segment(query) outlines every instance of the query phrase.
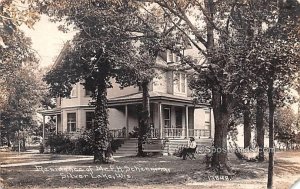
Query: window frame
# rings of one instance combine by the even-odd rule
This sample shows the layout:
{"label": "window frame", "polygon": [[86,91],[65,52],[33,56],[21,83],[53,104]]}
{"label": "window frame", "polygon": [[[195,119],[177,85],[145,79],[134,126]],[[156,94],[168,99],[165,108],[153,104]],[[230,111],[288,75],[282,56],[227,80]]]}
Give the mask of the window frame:
{"label": "window frame", "polygon": [[88,90],[89,89],[84,88],[85,92],[84,95],[85,93],[85,97],[91,97],[92,95],[92,91]]}
{"label": "window frame", "polygon": [[180,62],[180,56],[179,56],[175,53],[170,50],[168,50],[167,53],[167,62],[170,63],[176,62]]}
{"label": "window frame", "polygon": [[75,84],[72,88],[71,92],[70,93],[70,97],[73,98],[77,98],[78,96],[77,84]]}
{"label": "window frame", "polygon": [[[171,108],[169,107],[165,107],[164,109],[163,107],[164,118],[164,128],[171,128]],[[168,118],[166,118],[165,110],[169,111],[168,112]],[[169,123],[169,125],[167,125],[165,124],[166,122],[167,120]]]}
{"label": "window frame", "polygon": [[[92,129],[93,127],[93,121],[95,117],[95,112],[93,111],[86,111],[85,114],[86,118],[85,121],[86,125],[84,126],[86,126],[86,130]],[[90,113],[94,115],[90,117],[92,117],[92,119],[90,120],[86,119],[88,118],[88,114]],[[90,128],[89,129],[88,124],[90,124]]]}
{"label": "window frame", "polygon": [[[75,112],[69,112],[71,113],[67,113],[67,132],[69,133],[76,132],[77,130],[77,113]],[[75,120],[70,119],[70,117],[69,117],[71,114],[76,115],[74,116]],[[75,124],[75,130],[73,130],[73,124]]]}
{"label": "window frame", "polygon": [[175,93],[183,94],[187,94],[187,74],[182,72],[174,72],[174,79],[173,86],[174,84],[173,88]]}

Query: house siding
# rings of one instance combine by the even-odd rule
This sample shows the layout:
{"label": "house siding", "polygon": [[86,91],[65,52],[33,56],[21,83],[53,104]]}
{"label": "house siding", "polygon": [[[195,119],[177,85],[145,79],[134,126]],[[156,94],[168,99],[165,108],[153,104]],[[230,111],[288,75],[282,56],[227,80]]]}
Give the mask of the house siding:
{"label": "house siding", "polygon": [[167,79],[168,81],[168,76],[167,72],[160,70],[157,71],[157,75],[153,80],[153,91],[165,93],[168,93],[168,86]]}

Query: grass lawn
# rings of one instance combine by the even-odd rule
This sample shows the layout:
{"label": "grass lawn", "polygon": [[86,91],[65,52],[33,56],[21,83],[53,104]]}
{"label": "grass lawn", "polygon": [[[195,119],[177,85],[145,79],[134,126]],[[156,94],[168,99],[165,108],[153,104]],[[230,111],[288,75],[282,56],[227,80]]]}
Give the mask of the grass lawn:
{"label": "grass lawn", "polygon": [[[150,188],[221,188],[229,189],[234,188],[266,188],[267,162],[263,163],[251,163],[237,160],[234,155],[230,154],[230,161],[235,172],[235,176],[229,177],[219,176],[205,170],[205,165],[203,162],[203,156],[198,156],[196,160],[182,160],[176,157],[167,157],[169,156],[140,158],[136,157],[118,158],[116,163],[104,165],[96,165],[90,162],[84,162],[84,161],[54,164],[37,165],[7,168],[1,168],[1,176],[4,181],[5,188],[110,188],[114,189],[119,188],[141,188],[145,189]],[[275,158],[276,158],[275,167],[275,182],[276,188],[289,188],[292,183],[300,177],[300,152],[277,152]]]}

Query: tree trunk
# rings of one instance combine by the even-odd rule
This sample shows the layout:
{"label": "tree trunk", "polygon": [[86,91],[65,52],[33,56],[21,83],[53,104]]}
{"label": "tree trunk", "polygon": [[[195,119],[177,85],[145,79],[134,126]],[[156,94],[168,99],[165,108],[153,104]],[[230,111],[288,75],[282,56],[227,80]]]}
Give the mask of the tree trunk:
{"label": "tree trunk", "polygon": [[268,177],[267,188],[270,189],[273,187],[273,177],[274,159],[274,114],[275,108],[273,100],[273,80],[271,80],[269,84],[268,91],[267,91],[269,110],[269,158],[268,173]]}
{"label": "tree trunk", "polygon": [[243,112],[244,120],[244,148],[249,148],[251,143],[251,127],[250,122],[251,124],[250,112],[247,106],[247,109]]}
{"label": "tree trunk", "polygon": [[22,151],[26,151],[26,139],[23,133],[22,142],[23,145],[22,146]]}
{"label": "tree trunk", "polygon": [[215,124],[214,145],[212,160],[211,164],[212,168],[216,169],[218,172],[222,172],[224,174],[230,174],[231,171],[227,163],[227,140],[228,128],[229,118],[230,114],[228,110],[228,103],[225,95],[222,95],[219,89],[215,89],[213,90],[212,103],[213,107]]}
{"label": "tree trunk", "polygon": [[93,131],[94,137],[94,162],[97,163],[107,163],[108,159],[109,154],[110,156],[109,147],[110,139],[109,135],[108,122],[107,99],[107,85],[106,85],[108,78],[110,66],[109,63],[104,61],[99,67],[100,67],[97,80],[96,95],[96,96],[95,118]]}
{"label": "tree trunk", "polygon": [[[231,170],[227,163],[227,142],[228,126],[230,114],[228,110],[228,100],[226,95],[222,94],[222,91],[216,78],[215,73],[212,73],[213,78],[213,82],[211,87],[212,91],[212,104],[213,108],[215,125],[214,142],[214,147],[213,151],[211,164],[212,168],[219,172],[223,172],[223,174],[230,174]],[[206,33],[207,37],[206,50],[207,48],[207,60],[208,64],[213,64],[214,58],[215,57],[214,53],[214,28],[212,24],[214,20],[214,4],[213,0],[205,0],[204,2],[205,8],[207,12],[208,19],[205,19],[207,31]],[[214,72],[213,68],[211,68],[211,71]]]}
{"label": "tree trunk", "polygon": [[8,147],[11,147],[10,134],[10,132],[8,130],[6,134],[8,135],[6,135],[7,137],[7,141],[8,145],[7,143]]}
{"label": "tree trunk", "polygon": [[259,89],[257,93],[257,97],[256,114],[256,130],[257,144],[259,149],[258,160],[259,161],[261,162],[264,161],[264,135],[265,131],[264,126],[264,102],[264,95],[263,90]]}
{"label": "tree trunk", "polygon": [[150,98],[148,84],[149,86],[149,81],[143,81],[141,85],[143,94],[143,97],[142,110],[140,113],[139,126],[138,145],[138,151],[137,156],[141,156],[141,157],[145,156],[145,153],[143,151],[143,144],[146,140],[147,138],[147,134],[149,130],[149,126],[150,110]]}
{"label": "tree trunk", "polygon": [[[4,146],[3,145],[2,133],[1,128],[0,129],[0,146]],[[0,121],[1,123],[1,119]]]}

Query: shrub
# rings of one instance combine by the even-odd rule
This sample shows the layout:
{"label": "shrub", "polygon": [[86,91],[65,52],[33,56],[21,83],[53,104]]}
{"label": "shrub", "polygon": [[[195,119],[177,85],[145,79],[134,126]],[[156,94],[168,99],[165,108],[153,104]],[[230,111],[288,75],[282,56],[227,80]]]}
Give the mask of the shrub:
{"label": "shrub", "polygon": [[86,138],[84,137],[86,136],[81,136],[81,137],[75,140],[74,141],[74,145],[75,145],[74,147],[73,154],[82,155],[93,155],[93,148],[89,141],[88,142]]}
{"label": "shrub", "polygon": [[[75,139],[70,139],[69,137],[62,134],[55,135],[51,135],[46,143],[46,146],[50,146],[50,152],[53,153],[65,154],[84,155],[93,155],[93,149],[91,133],[92,132],[86,131],[79,138]],[[111,144],[111,150],[114,152],[125,142],[121,139],[112,139]]]}
{"label": "shrub", "polygon": [[124,142],[124,140],[120,139],[113,139],[111,142],[111,148],[113,152],[117,152],[116,151],[120,146],[121,148],[121,146]]}
{"label": "shrub", "polygon": [[46,146],[50,146],[50,152],[53,153],[55,152],[56,153],[71,154],[74,149],[75,146],[73,141],[71,141],[69,137],[62,134],[56,134],[58,135],[53,135],[49,136],[49,137],[46,143]]}

